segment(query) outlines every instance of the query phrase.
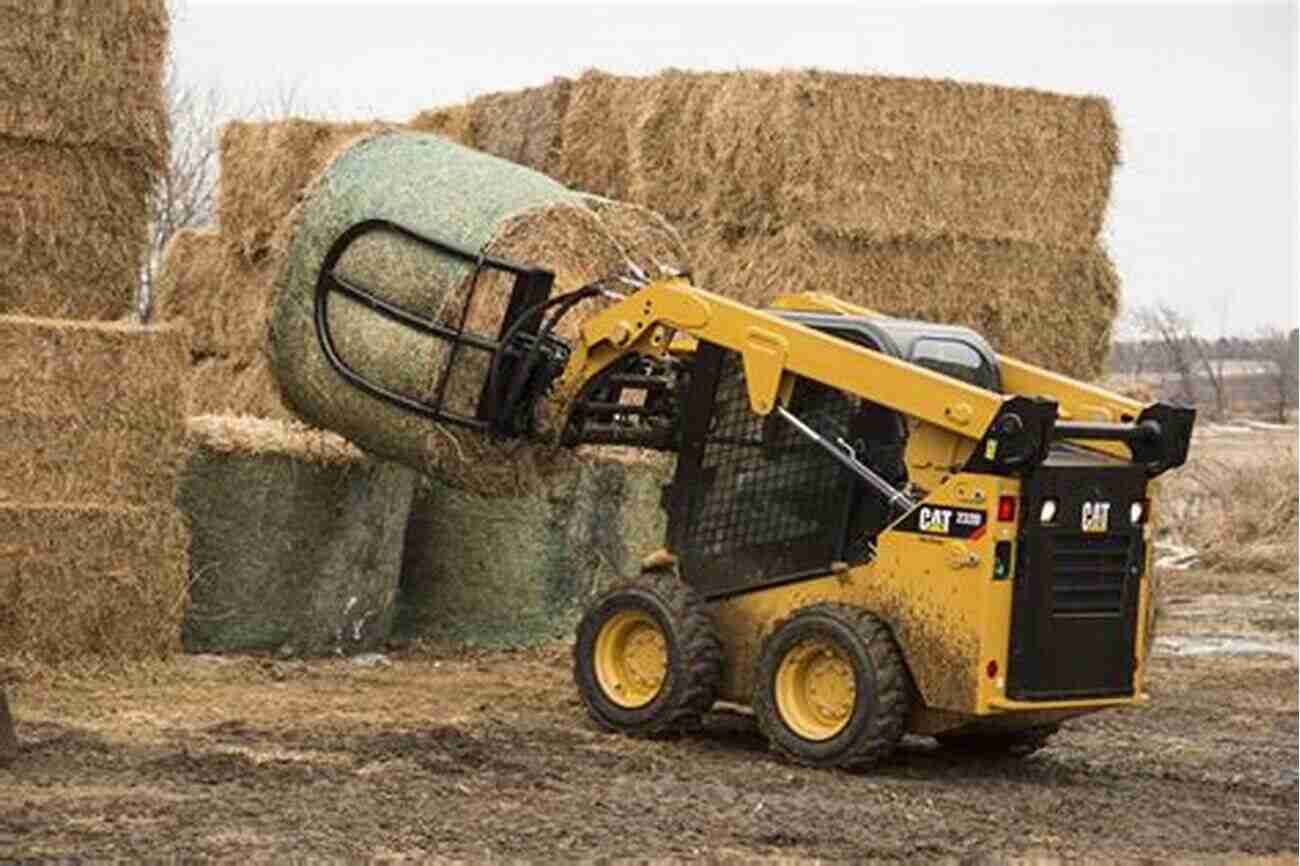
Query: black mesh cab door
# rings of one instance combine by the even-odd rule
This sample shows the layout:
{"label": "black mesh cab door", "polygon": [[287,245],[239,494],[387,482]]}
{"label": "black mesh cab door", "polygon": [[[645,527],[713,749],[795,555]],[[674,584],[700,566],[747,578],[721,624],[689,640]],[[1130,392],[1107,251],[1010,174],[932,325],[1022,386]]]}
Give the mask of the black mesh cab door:
{"label": "black mesh cab door", "polygon": [[[843,557],[845,534],[855,484],[849,473],[831,455],[776,416],[760,417],[751,411],[740,355],[702,342],[696,352],[690,388],[685,400],[681,447],[668,501],[670,545],[681,561],[684,579],[710,598],[828,571],[831,563]],[[852,421],[858,413],[858,400],[809,380],[797,380],[790,410],[830,439],[850,436]]]}

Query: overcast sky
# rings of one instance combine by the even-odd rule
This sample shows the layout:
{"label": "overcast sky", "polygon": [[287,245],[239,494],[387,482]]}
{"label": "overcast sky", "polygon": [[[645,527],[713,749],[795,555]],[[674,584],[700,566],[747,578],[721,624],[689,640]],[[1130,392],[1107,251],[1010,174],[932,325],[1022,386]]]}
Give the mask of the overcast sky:
{"label": "overcast sky", "polygon": [[1121,129],[1123,165],[1117,170],[1105,237],[1122,277],[1127,305],[1166,301],[1192,315],[1203,334],[1248,333],[1265,326],[1294,327],[1297,307],[1297,20],[1295,3],[1190,5],[830,6],[470,6],[292,3],[286,5],[187,0],[174,26],[174,41],[181,76],[190,83],[219,86],[241,107],[292,91],[294,104],[308,113],[405,119],[423,108],[458,102],[485,92],[529,86],[594,67],[621,73],[650,73],[666,67],[709,69],[817,67],[839,71],[953,78],[1109,97]]}

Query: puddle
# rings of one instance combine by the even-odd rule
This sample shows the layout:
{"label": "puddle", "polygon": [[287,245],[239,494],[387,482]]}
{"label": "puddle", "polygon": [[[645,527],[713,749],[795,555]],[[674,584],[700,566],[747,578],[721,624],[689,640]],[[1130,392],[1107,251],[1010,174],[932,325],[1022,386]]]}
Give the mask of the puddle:
{"label": "puddle", "polygon": [[1239,655],[1271,655],[1287,657],[1295,661],[1300,661],[1300,651],[1295,640],[1273,640],[1263,637],[1250,637],[1216,634],[1186,634],[1157,637],[1153,649],[1154,654],[1168,656]]}

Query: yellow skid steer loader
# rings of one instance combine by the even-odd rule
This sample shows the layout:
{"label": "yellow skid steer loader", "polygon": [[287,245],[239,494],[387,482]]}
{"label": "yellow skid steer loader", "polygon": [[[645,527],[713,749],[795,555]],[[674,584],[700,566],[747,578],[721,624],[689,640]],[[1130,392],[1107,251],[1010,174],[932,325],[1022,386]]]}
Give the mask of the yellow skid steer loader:
{"label": "yellow skid steer loader", "polygon": [[[906,731],[964,747],[1025,752],[1038,748],[1065,718],[1144,702],[1143,677],[1153,603],[1149,576],[1156,476],[1186,461],[1195,412],[1158,402],[1146,405],[1001,355],[968,328],[891,318],[820,293],[795,294],[759,310],[695,286],[687,276],[630,274],[550,298],[551,274],[422,237],[439,252],[516,275],[513,294],[497,335],[472,335],[393,307],[332,268],[352,242],[368,232],[409,231],[376,219],[354,226],[335,243],[317,282],[317,335],[339,375],[375,396],[442,423],[563,445],[612,444],[672,451],[677,469],[662,498],[668,517],[664,548],[647,558],[645,574],[593,601],[577,627],[573,677],[590,716],[607,730],[646,736],[689,726],[720,700],[749,705],[774,748],[799,762],[824,766],[869,766],[887,757]],[[351,369],[334,348],[326,308],[339,293],[451,345],[447,365],[473,351],[492,357],[475,417],[463,417],[415,396],[394,393]],[[559,319],[596,297],[605,301],[570,344],[553,335]]]}

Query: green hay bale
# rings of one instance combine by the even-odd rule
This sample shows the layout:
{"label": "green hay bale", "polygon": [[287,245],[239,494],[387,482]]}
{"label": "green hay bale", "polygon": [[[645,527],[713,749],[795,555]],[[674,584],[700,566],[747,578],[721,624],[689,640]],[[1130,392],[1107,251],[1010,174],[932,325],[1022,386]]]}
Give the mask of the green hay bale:
{"label": "green hay bale", "polygon": [[186,527],[170,503],[163,507],[135,508],[64,504],[0,505],[0,660],[55,665],[94,660],[110,662],[166,657],[179,648],[179,628],[185,604],[188,570]]}
{"label": "green hay bale", "polygon": [[116,506],[160,506],[172,503],[182,449],[188,355],[188,330],[176,324],[145,326],[124,323],[72,322],[20,317],[0,317],[0,451],[0,503],[87,502]]}
{"label": "green hay bale", "polygon": [[[657,215],[643,209],[576,194],[539,174],[424,133],[399,133],[370,138],[346,149],[323,173],[290,220],[292,241],[277,281],[271,328],[271,362],[286,404],[309,423],[338,432],[370,452],[482,492],[516,489],[521,469],[565,459],[557,455],[533,455],[521,444],[496,444],[483,437],[445,429],[387,405],[344,383],[326,362],[315,335],[313,300],[319,268],[330,245],[346,228],[363,219],[382,217],[471,250],[547,268],[556,272],[555,293],[568,292],[596,279],[628,272],[632,264],[654,273],[659,267],[684,268],[684,254],[675,231]],[[468,332],[495,339],[514,277],[499,275],[479,278],[471,306],[466,310],[472,267],[393,235],[374,235],[354,244],[337,268],[347,278],[380,293],[384,299],[454,327],[464,312]],[[342,358],[363,374],[395,390],[425,398],[433,397],[447,344],[417,335],[340,296],[330,303],[330,323]],[[472,416],[487,369],[487,354],[467,352],[446,389],[445,407]],[[572,320],[561,333],[572,333]]]}
{"label": "green hay bale", "polygon": [[666,524],[659,497],[667,472],[663,462],[621,462],[607,459],[586,462],[553,477],[530,495],[490,499],[433,482],[416,497],[405,538],[397,631],[404,637],[468,643],[486,647],[517,646],[569,636],[586,603],[617,580],[637,574],[642,557],[662,546]]}
{"label": "green hay bale", "polygon": [[402,537],[417,475],[408,469],[371,460],[334,435],[292,424],[255,419],[206,416],[190,420],[191,449],[177,501],[191,526],[191,604],[185,615],[183,636],[186,649],[193,652],[229,652],[291,648],[295,654],[312,655],[377,649],[389,635],[400,567]]}

